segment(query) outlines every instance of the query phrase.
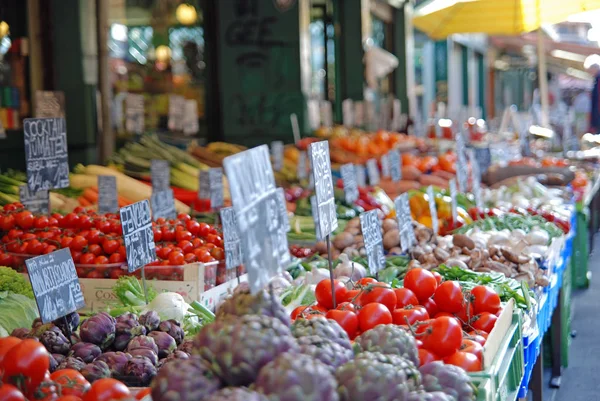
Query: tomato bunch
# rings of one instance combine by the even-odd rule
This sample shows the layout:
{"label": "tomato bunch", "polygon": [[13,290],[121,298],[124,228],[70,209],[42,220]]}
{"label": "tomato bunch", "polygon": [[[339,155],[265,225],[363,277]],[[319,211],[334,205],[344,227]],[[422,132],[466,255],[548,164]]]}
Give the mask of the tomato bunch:
{"label": "tomato bunch", "polygon": [[[117,278],[127,272],[120,267],[126,263],[126,253],[119,214],[100,214],[80,207],[65,215],[55,214],[51,216],[36,216],[26,209],[19,203],[13,203],[5,206],[0,214],[0,225],[2,248],[0,252],[0,265],[18,267],[21,256],[48,254],[58,249],[69,248],[80,277],[91,278]],[[174,220],[158,219],[152,225],[158,260],[149,265],[161,267],[148,270],[147,275],[152,278],[180,280],[181,270],[166,267],[179,266],[189,263],[198,262],[208,263],[224,260],[223,241],[218,231],[208,224],[195,221],[187,214],[181,213]]]}
{"label": "tomato bunch", "polygon": [[49,373],[50,357],[46,349],[39,341],[31,339],[22,340],[15,337],[2,337],[0,341],[0,373],[2,379],[0,383],[0,400],[7,401],[102,401],[131,399],[131,394],[128,388],[118,380],[112,379],[101,379],[91,384],[78,371],[71,369],[64,369]]}
{"label": "tomato bunch", "polygon": [[315,252],[315,250],[314,250],[309,247],[304,247],[297,245],[291,245],[289,248],[291,255],[297,258],[304,258],[312,256]]}
{"label": "tomato bunch", "polygon": [[[352,288],[347,288],[341,281],[325,279],[318,283],[315,290],[316,304],[311,306],[300,306],[292,312],[291,319],[302,318],[308,319],[318,316],[324,316],[337,322],[348,334],[351,339],[364,332],[380,324],[393,324],[402,326],[411,331],[416,337],[421,363],[436,360],[442,360],[446,363],[457,365],[468,371],[481,371],[482,365],[483,347],[501,312],[501,299],[493,289],[482,285],[474,287],[471,291],[464,291],[457,281],[444,281],[438,273],[419,268],[408,270],[404,280],[404,288],[395,288],[371,278],[364,278],[357,281]],[[336,305],[332,302],[334,293]]]}

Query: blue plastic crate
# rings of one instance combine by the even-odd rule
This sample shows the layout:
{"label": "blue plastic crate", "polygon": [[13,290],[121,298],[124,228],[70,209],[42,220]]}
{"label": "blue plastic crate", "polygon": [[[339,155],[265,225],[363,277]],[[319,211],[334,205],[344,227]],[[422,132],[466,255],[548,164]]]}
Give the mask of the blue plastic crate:
{"label": "blue plastic crate", "polygon": [[524,375],[519,389],[518,398],[525,398],[528,390],[528,386],[537,357],[539,356],[542,338],[536,329],[536,332],[528,336],[523,338],[524,350]]}

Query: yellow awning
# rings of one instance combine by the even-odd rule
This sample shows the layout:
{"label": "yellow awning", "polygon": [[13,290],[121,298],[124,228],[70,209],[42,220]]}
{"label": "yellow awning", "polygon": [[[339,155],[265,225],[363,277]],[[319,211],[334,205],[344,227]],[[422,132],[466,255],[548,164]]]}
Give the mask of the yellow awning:
{"label": "yellow awning", "polygon": [[454,33],[483,33],[491,35],[516,35],[536,30],[543,24],[550,24],[562,22],[572,15],[591,10],[600,9],[600,0],[433,0],[416,9],[413,19],[414,26],[435,39],[442,39]]}

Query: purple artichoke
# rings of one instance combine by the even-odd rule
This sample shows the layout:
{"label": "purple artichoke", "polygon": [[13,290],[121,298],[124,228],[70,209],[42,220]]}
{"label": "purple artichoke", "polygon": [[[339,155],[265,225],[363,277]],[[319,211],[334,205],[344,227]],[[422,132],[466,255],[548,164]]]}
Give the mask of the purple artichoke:
{"label": "purple artichoke", "polygon": [[406,401],[452,401],[455,399],[441,391],[431,392],[418,391],[414,392],[408,393],[408,397]]}
{"label": "purple artichoke", "polygon": [[96,359],[103,351],[97,345],[90,343],[81,342],[74,344],[71,348],[71,352],[68,354],[71,356],[77,357],[81,359],[86,363],[90,363]]}
{"label": "purple artichoke", "polygon": [[140,336],[135,336],[129,343],[127,347],[127,352],[130,352],[134,350],[142,348],[145,349],[149,349],[153,351],[158,355],[158,347],[156,344],[155,340],[151,337],[144,335]]}
{"label": "purple artichoke", "polygon": [[62,318],[58,319],[53,322],[55,326],[57,326],[63,333],[66,336],[76,331],[79,325],[80,321],[80,317],[77,312],[73,312]]}
{"label": "purple artichoke", "polygon": [[[131,314],[121,315],[118,319],[117,317],[116,330],[116,334],[115,341],[113,347],[118,351],[122,351],[126,349],[128,344],[133,337],[146,334],[146,328],[138,323],[140,322],[135,319],[135,315]],[[130,315],[127,319],[124,317]]]}
{"label": "purple artichoke", "polygon": [[66,369],[73,369],[79,371],[80,371],[85,367],[86,363],[82,360],[80,358],[72,357],[67,357],[57,366],[57,370]]}
{"label": "purple artichoke", "polygon": [[23,339],[27,338],[30,334],[31,333],[31,329],[23,328],[16,328],[11,332],[11,336],[13,337],[17,337],[18,338]]}
{"label": "purple artichoke", "polygon": [[175,339],[177,345],[182,344],[185,334],[179,323],[175,319],[172,319],[161,322],[158,329],[160,331],[165,332]]}
{"label": "purple artichoke", "polygon": [[151,386],[152,390],[151,395],[153,401],[192,401],[201,400],[218,390],[221,386],[221,382],[204,362],[200,359],[196,357],[174,363],[167,363],[162,367],[153,381]]}
{"label": "purple artichoke", "polygon": [[182,360],[189,359],[191,355],[182,351],[176,350],[174,352],[170,354],[165,358],[159,361],[158,366],[159,368],[163,366],[165,364],[173,360]]}
{"label": "purple artichoke", "polygon": [[82,375],[91,383],[99,379],[111,377],[111,371],[107,363],[101,360],[97,360],[87,364],[81,371]]}
{"label": "purple artichoke", "polygon": [[186,353],[191,354],[194,348],[194,344],[193,340],[184,340],[178,347],[177,349]]}
{"label": "purple artichoke", "polygon": [[135,356],[130,359],[125,366],[124,375],[134,377],[139,380],[142,386],[148,386],[151,380],[156,376],[157,372],[156,368],[148,358],[141,356]]}
{"label": "purple artichoke", "polygon": [[80,335],[82,341],[92,343],[98,345],[103,350],[107,349],[114,341],[115,337],[116,323],[115,319],[105,312],[102,312],[87,319],[81,324]]}
{"label": "purple artichoke", "polygon": [[59,328],[55,326],[53,326],[41,334],[40,338],[40,342],[45,346],[48,352],[66,355],[69,351],[71,347],[69,340],[65,337]]}
{"label": "purple artichoke", "polygon": [[150,332],[154,330],[158,329],[161,321],[159,316],[157,312],[153,310],[151,310],[139,316],[139,323],[146,327],[147,332]]}
{"label": "purple artichoke", "polygon": [[145,357],[149,359],[155,366],[158,364],[158,355],[153,350],[145,348],[140,348],[130,352],[131,356],[134,357],[138,356],[139,357]]}
{"label": "purple artichoke", "polygon": [[226,387],[212,394],[208,397],[203,400],[206,401],[268,401],[268,398],[262,394],[251,390],[247,388],[243,387]]}
{"label": "purple artichoke", "polygon": [[57,363],[57,368],[66,358],[66,356],[61,354],[51,354],[54,359]]}
{"label": "purple artichoke", "polygon": [[115,319],[117,323],[124,321],[127,321],[132,319],[137,321],[138,320],[138,316],[135,314],[131,312],[126,312],[115,318]]}
{"label": "purple artichoke", "polygon": [[149,337],[153,338],[158,348],[158,354],[159,358],[164,358],[170,354],[176,349],[177,345],[175,339],[166,332],[158,331],[154,331],[148,334]]}
{"label": "purple artichoke", "polygon": [[49,370],[51,373],[55,371],[58,366],[58,362],[57,361],[54,357],[53,354],[50,354],[49,357]]}
{"label": "purple artichoke", "polygon": [[453,365],[445,364],[440,361],[435,361],[424,365],[419,368],[422,378],[422,384],[424,389],[429,392],[441,391],[452,397],[458,401],[468,401],[472,399],[474,391],[471,385],[471,380],[468,374],[461,368]]}
{"label": "purple artichoke", "polygon": [[109,352],[101,354],[95,361],[102,361],[106,362],[110,369],[113,374],[118,375],[122,375],[124,371],[125,366],[132,357],[130,354],[122,352]]}

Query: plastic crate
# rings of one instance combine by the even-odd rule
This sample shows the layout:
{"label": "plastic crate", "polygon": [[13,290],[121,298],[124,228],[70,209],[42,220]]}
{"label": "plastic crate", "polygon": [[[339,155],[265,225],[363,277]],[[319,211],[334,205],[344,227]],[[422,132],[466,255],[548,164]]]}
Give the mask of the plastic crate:
{"label": "plastic crate", "polygon": [[505,334],[493,360],[485,371],[469,374],[476,388],[477,394],[476,401],[503,401],[516,400],[520,387],[524,372],[524,364],[522,331],[520,311],[516,308],[512,314],[512,319],[509,327]]}
{"label": "plastic crate", "polygon": [[526,397],[529,383],[535,363],[539,354],[542,341],[542,337],[536,329],[534,334],[523,338],[524,352],[524,374],[519,389],[518,398],[522,398]]}

